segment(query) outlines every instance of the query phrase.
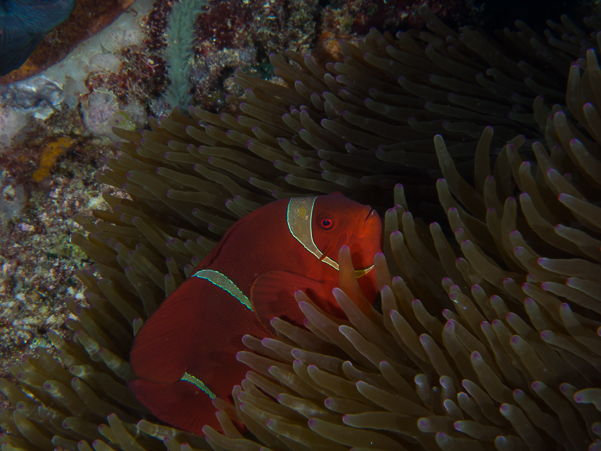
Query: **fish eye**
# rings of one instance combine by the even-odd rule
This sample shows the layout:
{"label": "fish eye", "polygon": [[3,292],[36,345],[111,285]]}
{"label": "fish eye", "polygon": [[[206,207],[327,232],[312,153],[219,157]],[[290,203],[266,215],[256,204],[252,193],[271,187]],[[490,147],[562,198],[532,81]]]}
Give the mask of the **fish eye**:
{"label": "fish eye", "polygon": [[321,227],[327,230],[331,229],[333,226],[333,220],[328,218],[322,218],[320,222]]}

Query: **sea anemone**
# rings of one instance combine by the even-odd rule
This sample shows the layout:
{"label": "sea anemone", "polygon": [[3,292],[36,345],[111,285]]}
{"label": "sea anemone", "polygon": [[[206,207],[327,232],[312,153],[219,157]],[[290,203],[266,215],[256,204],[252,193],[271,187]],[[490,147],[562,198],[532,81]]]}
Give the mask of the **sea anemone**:
{"label": "sea anemone", "polygon": [[[233,221],[246,211],[272,199],[307,193],[339,191],[369,204],[376,196],[381,207],[391,204],[390,188],[403,182],[409,199],[423,200],[431,190],[429,179],[438,175],[438,162],[431,136],[444,133],[450,155],[456,160],[459,173],[468,174],[473,166],[474,147],[485,125],[495,125],[495,132],[491,145],[492,152],[520,133],[531,139],[542,139],[547,115],[555,102],[562,101],[571,62],[596,44],[564,16],[562,25],[552,24],[554,30],[562,34],[562,41],[549,32],[549,45],[524,24],[519,22],[520,32],[503,31],[504,47],[523,58],[518,63],[506,56],[500,44],[478,31],[467,27],[459,34],[448,28],[425,7],[421,9],[431,31],[411,30],[393,37],[373,30],[356,46],[340,41],[344,61],[319,65],[312,57],[286,51],[290,64],[274,54],[269,57],[285,86],[268,82],[238,71],[235,80],[246,92],[243,98],[229,97],[226,112],[215,114],[196,108],[190,108],[190,117],[176,109],[169,116],[150,121],[151,130],[140,133],[117,133],[123,140],[118,147],[127,155],[114,171],[102,179],[121,188],[126,182],[132,196],[142,191],[155,200],[166,203],[168,210],[183,208],[189,213],[195,207],[203,212],[214,207],[202,201],[197,207],[197,193],[205,189],[192,186],[179,187],[166,193],[174,178],[160,174],[165,190],[163,202],[147,190],[138,173],[151,173],[159,167],[219,184],[207,174],[218,173],[229,177],[228,187],[212,198],[222,207],[231,199],[228,215]],[[186,218],[190,224],[205,230],[210,221]],[[551,69],[544,73],[535,67],[551,64]],[[134,161],[146,163],[144,169]]]}
{"label": "sea anemone", "polygon": [[[503,36],[526,56],[518,63],[505,56],[499,43],[469,28],[456,34],[422,9],[431,32],[411,31],[393,38],[373,31],[356,46],[341,42],[346,61],[319,67],[312,59],[288,52],[292,65],[272,56],[276,72],[289,86],[282,86],[238,74],[238,82],[247,89],[244,99],[229,99],[234,111],[218,115],[191,108],[191,118],[176,110],[168,117],[150,121],[151,132],[117,131],[121,153],[98,179],[126,190],[132,199],[104,196],[112,210],[96,212],[96,223],[80,219],[88,235],[72,237],[96,264],[81,274],[91,308],[73,308],[76,343],[68,343],[49,332],[62,365],[43,350],[12,368],[17,384],[1,381],[0,388],[16,411],[0,411],[0,424],[12,434],[3,436],[3,451],[63,448],[95,451],[157,449],[157,437],[171,450],[211,447],[216,450],[421,449],[597,449],[601,444],[601,328],[601,211],[599,207],[601,166],[600,71],[594,49],[601,34],[587,35],[564,17],[545,41],[519,22],[519,33],[504,31]],[[222,431],[205,427],[206,440],[157,424],[124,386],[134,376],[127,362],[132,333],[183,280],[235,220],[274,198],[336,190],[374,205],[396,205],[384,213],[384,251],[374,261],[381,298],[379,311],[368,305],[355,281],[347,249],[340,252],[340,287],[334,294],[349,321],[336,320],[320,311],[302,291],[295,294],[306,319],[304,330],[276,318],[271,321],[279,340],[246,337],[238,358],[251,369],[232,393],[235,406],[218,399],[214,401]],[[410,202],[428,195],[427,178],[441,171],[435,190],[445,220],[426,225]],[[243,422],[252,435],[241,435],[231,421]],[[587,19],[587,26],[601,30],[599,19]],[[542,60],[552,68],[544,73],[535,67]]]}

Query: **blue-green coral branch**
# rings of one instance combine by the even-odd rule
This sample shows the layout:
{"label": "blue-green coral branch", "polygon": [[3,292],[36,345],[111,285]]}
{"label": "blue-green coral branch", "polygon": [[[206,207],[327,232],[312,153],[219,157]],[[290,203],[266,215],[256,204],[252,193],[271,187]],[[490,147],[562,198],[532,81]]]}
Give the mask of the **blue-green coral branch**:
{"label": "blue-green coral branch", "polygon": [[186,111],[192,100],[191,86],[189,82],[193,59],[193,50],[195,26],[198,15],[202,12],[201,7],[206,4],[207,0],[181,0],[173,4],[167,27],[167,38],[168,48],[165,56],[169,71],[170,84],[165,95],[165,100],[173,107],[179,106],[182,111]]}

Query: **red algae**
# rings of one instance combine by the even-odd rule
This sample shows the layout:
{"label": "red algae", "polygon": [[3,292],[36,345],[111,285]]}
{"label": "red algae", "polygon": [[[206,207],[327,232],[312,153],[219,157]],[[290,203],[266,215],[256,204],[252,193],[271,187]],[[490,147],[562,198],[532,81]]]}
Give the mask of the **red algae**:
{"label": "red algae", "polygon": [[420,5],[427,4],[433,13],[445,21],[451,20],[455,21],[465,2],[461,0],[442,0],[436,1],[414,0],[349,0],[343,11],[345,16],[342,20],[346,23],[349,32],[362,35],[368,33],[369,29],[374,27],[381,31],[396,31],[400,29],[417,28],[423,26],[425,22],[419,11]]}

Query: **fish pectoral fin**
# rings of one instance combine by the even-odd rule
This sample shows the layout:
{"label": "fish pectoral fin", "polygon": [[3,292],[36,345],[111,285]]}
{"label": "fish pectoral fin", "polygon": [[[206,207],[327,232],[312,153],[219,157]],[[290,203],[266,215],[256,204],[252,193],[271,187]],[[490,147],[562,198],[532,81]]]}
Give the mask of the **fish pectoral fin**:
{"label": "fish pectoral fin", "polygon": [[274,317],[278,317],[302,327],[305,317],[299,308],[294,296],[295,292],[299,290],[305,291],[309,297],[318,297],[323,298],[327,296],[328,287],[326,283],[297,274],[284,271],[271,271],[261,275],[256,279],[251,288],[251,302],[253,306],[253,310],[265,327],[272,332],[274,331],[269,321]]}

